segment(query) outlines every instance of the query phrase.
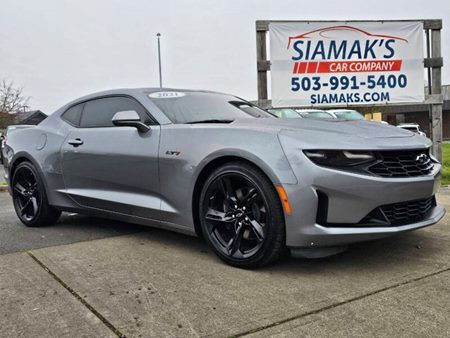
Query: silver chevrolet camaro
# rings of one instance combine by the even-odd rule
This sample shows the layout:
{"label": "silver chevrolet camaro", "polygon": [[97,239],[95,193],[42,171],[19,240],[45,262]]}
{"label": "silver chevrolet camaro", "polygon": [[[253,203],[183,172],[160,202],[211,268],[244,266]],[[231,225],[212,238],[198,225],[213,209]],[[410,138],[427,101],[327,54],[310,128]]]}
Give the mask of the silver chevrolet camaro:
{"label": "silver chevrolet camaro", "polygon": [[35,127],[17,130],[9,135],[4,150],[6,174],[17,215],[26,226],[42,226],[55,223],[63,210],[171,229],[193,235],[203,236],[220,258],[230,265],[247,268],[258,267],[276,260],[289,248],[293,256],[320,257],[339,252],[349,244],[388,236],[434,224],[443,217],[445,210],[436,203],[435,194],[440,184],[440,165],[430,154],[431,143],[427,138],[399,128],[374,122],[330,119],[280,119],[246,101],[234,96],[212,92],[157,88],[112,90],[83,97],[65,105]]}

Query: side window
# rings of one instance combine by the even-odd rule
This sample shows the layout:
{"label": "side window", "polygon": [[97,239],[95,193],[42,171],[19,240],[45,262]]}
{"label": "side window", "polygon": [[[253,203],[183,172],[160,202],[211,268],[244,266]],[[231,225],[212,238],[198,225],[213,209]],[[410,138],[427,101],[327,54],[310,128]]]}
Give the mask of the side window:
{"label": "side window", "polygon": [[62,114],[61,118],[70,124],[76,127],[80,125],[81,114],[83,109],[84,103],[73,106],[73,107],[70,108],[65,112]]}
{"label": "side window", "polygon": [[141,118],[141,121],[146,124],[151,124],[152,122],[145,110],[139,103],[132,99],[124,97],[110,97],[106,98],[97,99],[86,102],[81,119],[81,127],[87,128],[98,127],[113,127],[112,119],[115,114],[120,111],[132,110],[136,111]]}

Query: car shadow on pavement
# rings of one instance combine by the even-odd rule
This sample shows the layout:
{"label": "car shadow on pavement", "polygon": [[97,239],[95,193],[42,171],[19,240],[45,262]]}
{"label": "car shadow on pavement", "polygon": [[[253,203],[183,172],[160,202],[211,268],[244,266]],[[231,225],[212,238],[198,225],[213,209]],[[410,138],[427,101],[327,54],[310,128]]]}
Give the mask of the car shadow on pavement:
{"label": "car shadow on pavement", "polygon": [[111,219],[101,218],[72,213],[63,213],[61,217],[55,225],[47,226],[44,228],[57,227],[61,229],[68,228],[75,228],[78,230],[86,230],[90,231],[101,230],[114,231],[120,233],[127,234],[125,233],[143,232],[151,230],[152,228],[136,224],[117,221]]}
{"label": "car shadow on pavement", "polygon": [[436,265],[445,265],[449,258],[448,244],[434,236],[430,236],[424,232],[420,230],[416,232],[401,234],[388,238],[371,241],[350,245],[346,251],[336,255],[318,259],[296,259],[288,257],[277,263],[266,268],[273,272],[286,273],[298,271],[303,274],[308,273],[321,273],[329,269],[334,271],[338,270],[350,272],[377,271],[396,271],[407,268],[412,274],[416,267],[420,266],[424,267],[432,262]]}
{"label": "car shadow on pavement", "polygon": [[[327,269],[360,269],[364,270],[371,269],[395,269],[407,265],[426,264],[432,261],[444,264],[448,259],[448,245],[443,238],[429,230],[418,230],[418,231],[401,234],[392,237],[350,245],[347,251],[333,256],[317,259],[303,259],[293,258],[288,254],[278,261],[268,266],[259,269],[256,271],[267,271],[281,273],[321,273]],[[142,227],[125,223],[116,222],[115,226],[120,230],[131,226],[136,230],[132,236],[140,238],[140,244],[144,245],[148,242],[157,242],[167,247],[184,251],[187,255],[200,252],[204,254],[205,259],[214,260],[219,264],[224,264],[215,255],[203,239],[162,229],[147,227]],[[110,226],[112,221],[99,221],[105,223],[96,226]],[[86,225],[91,224],[89,220],[85,220]]]}

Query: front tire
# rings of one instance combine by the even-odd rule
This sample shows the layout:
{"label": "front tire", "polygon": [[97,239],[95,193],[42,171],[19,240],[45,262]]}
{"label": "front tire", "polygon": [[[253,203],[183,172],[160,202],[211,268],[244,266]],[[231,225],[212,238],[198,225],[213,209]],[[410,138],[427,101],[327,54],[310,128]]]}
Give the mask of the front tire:
{"label": "front tire", "polygon": [[270,263],[281,257],[285,250],[285,228],[283,211],[279,197],[272,183],[263,172],[254,166],[245,162],[238,161],[226,164],[213,171],[207,179],[201,192],[199,210],[200,219],[203,235],[218,257],[230,265],[242,268],[257,268]]}
{"label": "front tire", "polygon": [[61,214],[61,212],[52,207],[48,203],[47,197],[42,180],[34,166],[28,162],[23,162],[18,165],[13,174],[11,187],[14,207],[17,215],[23,224],[30,227],[38,227],[55,224]]}

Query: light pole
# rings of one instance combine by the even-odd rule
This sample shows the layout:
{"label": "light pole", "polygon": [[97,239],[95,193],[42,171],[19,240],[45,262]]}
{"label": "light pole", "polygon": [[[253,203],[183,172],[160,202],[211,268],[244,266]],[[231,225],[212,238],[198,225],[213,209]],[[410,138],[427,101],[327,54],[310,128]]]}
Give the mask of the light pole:
{"label": "light pole", "polygon": [[162,78],[161,61],[160,42],[160,38],[161,34],[159,33],[157,33],[158,52],[159,70],[159,78],[160,88],[162,88]]}

